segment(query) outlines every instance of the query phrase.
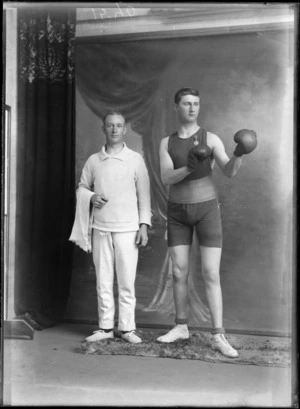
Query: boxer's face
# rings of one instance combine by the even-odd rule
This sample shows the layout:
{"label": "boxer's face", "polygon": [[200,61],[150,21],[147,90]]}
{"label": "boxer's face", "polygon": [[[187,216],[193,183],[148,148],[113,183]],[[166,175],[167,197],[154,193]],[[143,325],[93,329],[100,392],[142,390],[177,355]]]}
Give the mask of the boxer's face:
{"label": "boxer's face", "polygon": [[177,112],[179,121],[182,123],[187,123],[196,122],[199,114],[200,108],[200,98],[197,96],[189,95],[186,95],[182,96],[178,104],[174,105]]}
{"label": "boxer's face", "polygon": [[126,132],[125,120],[124,119],[121,115],[114,114],[112,115],[108,115],[105,120],[105,122],[103,125],[103,130],[106,136],[106,140],[108,145],[114,145],[122,143]]}

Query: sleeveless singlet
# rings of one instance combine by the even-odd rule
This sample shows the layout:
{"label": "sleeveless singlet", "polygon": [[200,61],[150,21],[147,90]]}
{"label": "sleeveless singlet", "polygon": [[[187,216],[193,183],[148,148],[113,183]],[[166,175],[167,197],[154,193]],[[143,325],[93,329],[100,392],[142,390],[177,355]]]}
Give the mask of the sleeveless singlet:
{"label": "sleeveless singlet", "polygon": [[[212,155],[201,162],[196,170],[181,181],[169,186],[169,200],[175,203],[186,204],[197,203],[217,198],[217,192],[212,179],[212,171],[211,162],[213,159]],[[194,142],[197,141],[199,145],[207,145],[207,133],[204,129],[200,128],[197,132],[188,138],[180,138],[177,131],[170,136],[168,142],[168,152],[174,164],[174,170],[187,165],[187,159],[189,150],[195,146]]]}
{"label": "sleeveless singlet", "polygon": [[[168,145],[168,151],[174,165],[174,169],[177,169],[187,165],[187,158],[189,152],[193,147],[203,145],[207,145],[207,133],[204,129],[200,128],[196,133],[192,135],[188,138],[181,138],[178,136],[178,132],[173,133],[169,138]],[[212,174],[211,163],[212,158],[211,156],[201,162],[195,172],[194,172],[187,176],[184,180],[195,180]],[[198,145],[194,143],[197,140]]]}

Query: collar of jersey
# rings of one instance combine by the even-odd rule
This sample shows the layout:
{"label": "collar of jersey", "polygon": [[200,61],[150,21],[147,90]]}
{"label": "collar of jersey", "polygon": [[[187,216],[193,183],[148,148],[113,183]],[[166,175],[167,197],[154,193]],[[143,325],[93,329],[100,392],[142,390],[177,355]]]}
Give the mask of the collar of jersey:
{"label": "collar of jersey", "polygon": [[129,150],[125,142],[123,142],[123,147],[121,151],[118,154],[114,155],[108,155],[105,150],[105,145],[103,145],[103,146],[99,153],[100,160],[102,161],[110,158],[111,159],[118,159],[122,161],[125,160]]}

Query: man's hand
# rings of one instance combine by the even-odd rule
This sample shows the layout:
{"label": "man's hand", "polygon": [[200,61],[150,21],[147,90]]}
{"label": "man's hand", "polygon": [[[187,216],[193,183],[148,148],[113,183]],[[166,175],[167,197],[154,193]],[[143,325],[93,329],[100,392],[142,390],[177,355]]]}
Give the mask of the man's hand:
{"label": "man's hand", "polygon": [[94,194],[91,198],[91,202],[93,203],[94,207],[100,209],[106,204],[108,200],[102,196],[97,194]]}
{"label": "man's hand", "polygon": [[136,244],[139,246],[145,247],[147,245],[148,241],[148,226],[145,224],[141,224],[138,232],[137,233],[136,240]]}

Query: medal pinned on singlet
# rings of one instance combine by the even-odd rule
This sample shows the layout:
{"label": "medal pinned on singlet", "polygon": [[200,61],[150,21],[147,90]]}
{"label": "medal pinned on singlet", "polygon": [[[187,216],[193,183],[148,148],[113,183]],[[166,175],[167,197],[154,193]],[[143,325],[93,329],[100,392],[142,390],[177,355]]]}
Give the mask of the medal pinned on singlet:
{"label": "medal pinned on singlet", "polygon": [[200,145],[199,144],[198,137],[197,133],[195,136],[194,134],[194,141],[193,142],[194,146]]}

